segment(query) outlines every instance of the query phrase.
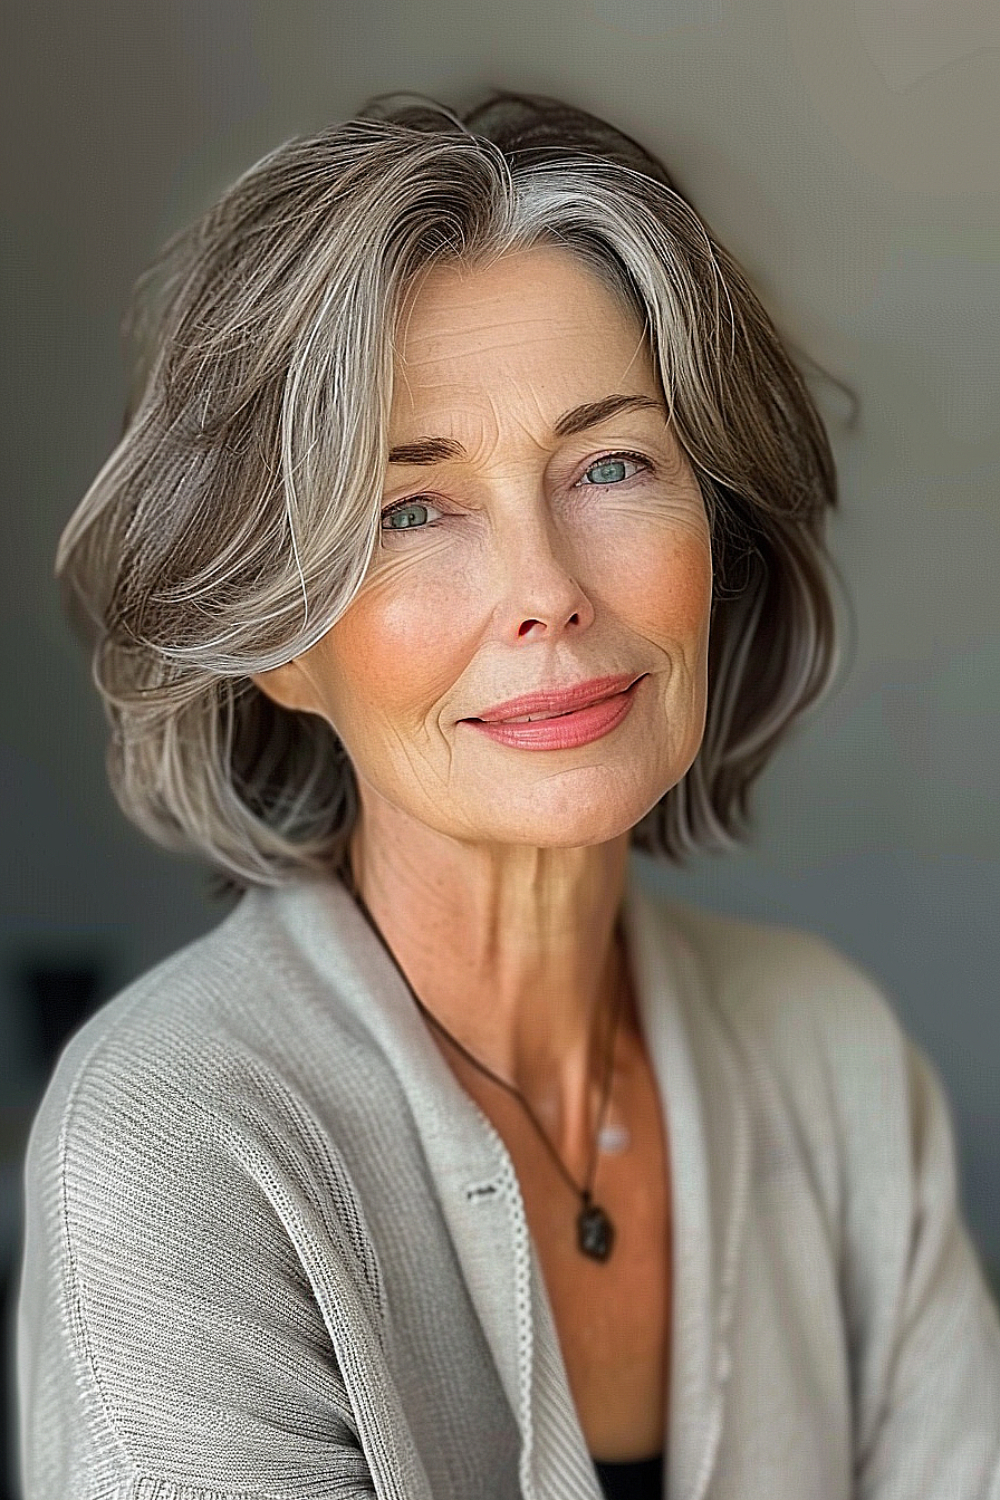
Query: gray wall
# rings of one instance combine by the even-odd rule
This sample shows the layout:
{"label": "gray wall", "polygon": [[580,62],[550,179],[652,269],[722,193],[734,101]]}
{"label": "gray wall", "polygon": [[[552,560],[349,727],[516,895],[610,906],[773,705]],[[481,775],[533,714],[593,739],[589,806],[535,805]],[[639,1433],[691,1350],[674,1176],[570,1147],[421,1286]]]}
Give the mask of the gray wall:
{"label": "gray wall", "polygon": [[120,815],[103,778],[104,721],[84,661],[60,616],[51,571],[58,532],[116,437],[124,387],[117,328],[131,282],[165,235],[279,139],[347,115],[372,91],[412,87],[460,106],[493,84],[560,94],[598,111],[655,146],[722,239],[738,255],[785,333],[861,396],[861,421],[850,429],[836,388],[814,386],[833,433],[844,493],[831,542],[853,602],[852,649],[837,698],[805,724],[762,783],[753,848],[664,878],[687,898],[820,930],[869,968],[938,1065],[952,1097],[969,1221],[986,1255],[1000,1262],[1000,1005],[1000,805],[996,793],[1000,726],[998,298],[1000,16],[974,0],[514,0],[495,6],[403,0],[284,3],[208,0],[27,4],[8,7],[0,134],[6,178],[3,511],[2,878],[0,1097],[8,1159],[3,1234],[17,1237],[18,1145],[42,1078],[14,966],[37,953],[104,956],[108,992],[218,919],[198,867],[148,846]]}

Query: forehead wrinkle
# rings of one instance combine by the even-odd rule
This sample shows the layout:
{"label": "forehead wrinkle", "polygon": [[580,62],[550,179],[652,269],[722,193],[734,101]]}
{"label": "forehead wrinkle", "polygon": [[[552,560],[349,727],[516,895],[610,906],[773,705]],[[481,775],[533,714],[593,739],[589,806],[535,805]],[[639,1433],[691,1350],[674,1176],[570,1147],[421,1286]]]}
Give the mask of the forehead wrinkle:
{"label": "forehead wrinkle", "polygon": [[[451,372],[456,367],[472,366],[478,379],[485,365],[493,382],[509,379],[524,361],[534,361],[540,355],[544,360],[553,348],[559,346],[560,339],[543,320],[539,320],[539,332],[529,337],[520,325],[509,329],[509,337],[488,336],[488,331],[467,327],[450,330],[444,338],[436,337],[426,350],[416,353],[412,351],[399,363],[411,375],[430,382],[441,368]],[[575,361],[579,356],[575,353],[566,357]]]}
{"label": "forehead wrinkle", "polygon": [[[410,376],[419,376],[428,390],[446,388],[452,381],[434,377],[443,367],[451,377],[456,361],[455,349],[445,348],[439,352],[429,353],[397,362],[410,399],[411,410],[416,410]],[[504,352],[509,349],[523,350],[530,343],[524,337],[516,336],[490,344],[481,342],[469,352],[475,362],[493,359],[493,384],[510,384],[514,371],[505,372]],[[630,356],[618,375],[603,377],[610,388],[621,387],[637,360],[644,360],[648,365],[657,397],[663,399],[662,382],[644,332],[640,331]],[[548,352],[554,342],[551,334],[547,333],[530,342]],[[456,330],[457,337],[464,340],[469,336],[469,329]],[[540,317],[538,324],[546,324],[547,320]],[[516,386],[523,389],[522,381],[518,380]]]}
{"label": "forehead wrinkle", "polygon": [[550,342],[553,338],[589,336],[593,330],[581,327],[574,317],[561,311],[542,308],[533,313],[520,309],[515,313],[508,304],[499,304],[491,316],[472,317],[469,307],[454,309],[458,321],[409,334],[404,358],[409,362],[433,362],[454,357],[453,351],[431,354],[421,352],[421,346],[457,339],[463,342],[473,336],[478,339],[477,352],[489,352],[523,344],[532,340]]}
{"label": "forehead wrinkle", "polygon": [[[524,299],[506,288],[488,292],[479,283],[470,296],[455,295],[453,287],[432,293],[421,308],[429,326],[413,331],[411,323],[421,299],[415,296],[407,305],[404,340],[413,347],[455,332],[462,336],[471,330],[481,335],[510,332],[516,340],[520,330],[539,325],[558,333],[590,333],[592,326],[613,323],[618,327],[635,326],[638,320],[633,309],[622,304],[603,286],[590,283],[582,295],[591,302],[589,324],[582,329],[579,319],[580,293],[567,299],[539,294],[535,285],[528,282]],[[639,338],[646,332],[644,323]],[[500,343],[511,343],[510,337]]]}
{"label": "forehead wrinkle", "polygon": [[[537,431],[533,428],[531,418],[527,411],[515,411],[509,414],[511,423],[521,430],[530,445],[541,452],[547,451],[551,444],[545,440],[551,424],[541,404],[541,399],[534,385],[530,385],[525,393],[533,408],[533,414],[537,419]],[[498,432],[502,427],[502,421],[498,414],[497,419]],[[490,394],[491,405],[495,405],[495,398]]]}

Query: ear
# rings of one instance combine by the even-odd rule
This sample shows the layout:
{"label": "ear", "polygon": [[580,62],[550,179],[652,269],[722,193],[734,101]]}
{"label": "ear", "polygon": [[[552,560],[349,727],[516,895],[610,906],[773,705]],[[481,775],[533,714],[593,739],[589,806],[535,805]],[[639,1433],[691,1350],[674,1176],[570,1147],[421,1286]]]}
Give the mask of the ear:
{"label": "ear", "polygon": [[249,674],[251,680],[268,697],[280,706],[288,709],[322,715],[313,683],[296,658],[285,664],[259,673]]}

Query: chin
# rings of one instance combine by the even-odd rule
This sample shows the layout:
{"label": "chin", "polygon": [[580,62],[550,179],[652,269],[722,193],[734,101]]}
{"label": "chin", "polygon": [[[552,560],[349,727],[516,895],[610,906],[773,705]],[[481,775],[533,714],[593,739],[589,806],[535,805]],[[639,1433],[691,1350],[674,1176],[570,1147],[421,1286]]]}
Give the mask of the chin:
{"label": "chin", "polygon": [[512,797],[498,819],[496,806],[482,819],[483,837],[491,842],[530,845],[535,847],[568,848],[605,844],[628,834],[655,805],[662,793],[624,796],[620,785],[613,790],[603,788],[603,796],[578,788],[579,795],[570,797],[563,793],[557,796],[538,795],[519,806]]}

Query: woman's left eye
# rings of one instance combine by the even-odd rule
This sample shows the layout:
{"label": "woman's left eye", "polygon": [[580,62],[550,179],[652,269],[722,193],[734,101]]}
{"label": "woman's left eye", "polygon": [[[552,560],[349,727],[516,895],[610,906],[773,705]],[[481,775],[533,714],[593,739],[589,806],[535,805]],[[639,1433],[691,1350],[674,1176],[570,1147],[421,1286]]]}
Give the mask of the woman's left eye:
{"label": "woman's left eye", "polygon": [[[586,482],[600,486],[620,483],[636,475],[623,472],[628,464],[632,464],[640,470],[651,468],[649,461],[637,455],[628,453],[619,453],[605,456],[591,464],[586,471],[580,483]],[[587,481],[587,476],[596,472],[602,476],[596,480]]]}
{"label": "woman's left eye", "polygon": [[417,497],[397,503],[382,512],[381,521],[382,532],[422,529],[435,524],[429,513],[437,510],[428,500]]}

